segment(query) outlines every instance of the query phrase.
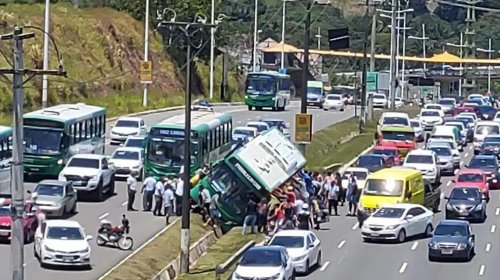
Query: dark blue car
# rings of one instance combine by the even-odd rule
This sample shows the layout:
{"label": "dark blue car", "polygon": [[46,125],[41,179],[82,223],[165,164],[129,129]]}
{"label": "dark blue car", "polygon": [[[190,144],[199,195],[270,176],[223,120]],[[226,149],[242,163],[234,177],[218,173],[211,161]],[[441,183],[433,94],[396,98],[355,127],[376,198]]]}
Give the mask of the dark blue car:
{"label": "dark blue car", "polygon": [[475,254],[475,234],[472,233],[471,227],[468,221],[454,220],[443,220],[437,225],[432,237],[428,244],[428,257],[429,261],[433,261],[451,259],[457,259],[466,261],[470,261]]}
{"label": "dark blue car", "polygon": [[483,171],[486,175],[490,183],[497,185],[497,181],[500,176],[499,167],[497,156],[493,155],[475,155],[465,167],[473,169],[479,169]]}
{"label": "dark blue car", "polygon": [[485,105],[480,105],[482,106],[477,106],[475,109],[477,116],[483,120],[493,120],[495,115],[497,111],[497,109],[491,106]]}
{"label": "dark blue car", "polygon": [[371,173],[375,172],[384,168],[394,165],[394,159],[391,157],[387,158],[386,156],[377,154],[367,154],[369,155],[365,155],[359,156],[359,157],[356,163],[356,166],[368,169]]}

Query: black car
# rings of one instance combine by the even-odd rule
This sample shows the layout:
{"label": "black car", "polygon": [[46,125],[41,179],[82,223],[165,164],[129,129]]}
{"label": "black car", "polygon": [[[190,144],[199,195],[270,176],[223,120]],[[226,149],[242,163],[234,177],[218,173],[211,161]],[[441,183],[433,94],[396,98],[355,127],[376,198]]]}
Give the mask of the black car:
{"label": "black car", "polygon": [[493,155],[475,155],[465,167],[475,169],[479,169],[483,171],[487,176],[490,181],[495,180],[493,179],[498,179],[500,176],[499,166],[497,157]]}
{"label": "black car", "polygon": [[456,187],[451,191],[450,196],[445,198],[449,201],[446,203],[445,213],[446,219],[466,219],[480,222],[484,222],[486,218],[486,198],[484,198],[481,190],[477,187]]}
{"label": "black car", "polygon": [[372,173],[387,167],[394,165],[394,162],[392,158],[387,158],[383,155],[373,154],[368,154],[370,155],[365,155],[359,156],[355,166],[359,167],[366,168]]}
{"label": "black car", "polygon": [[475,234],[472,233],[472,230],[468,221],[450,220],[443,220],[437,225],[432,237],[428,244],[428,257],[429,261],[435,261],[441,259],[461,259],[469,262],[475,254]]}
{"label": "black car", "polygon": [[489,135],[491,136],[486,136],[483,142],[479,148],[474,150],[474,152],[477,156],[477,154],[486,155],[494,155],[498,157],[500,157],[500,136],[498,135]]}
{"label": "black car", "polygon": [[497,109],[491,106],[486,105],[476,106],[476,115],[483,120],[493,120],[496,113],[497,113]]}

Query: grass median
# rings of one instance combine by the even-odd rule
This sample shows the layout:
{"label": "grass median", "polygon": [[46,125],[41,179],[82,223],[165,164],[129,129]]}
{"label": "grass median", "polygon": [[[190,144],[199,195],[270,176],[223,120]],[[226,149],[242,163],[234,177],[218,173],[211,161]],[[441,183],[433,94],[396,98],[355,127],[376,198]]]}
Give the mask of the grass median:
{"label": "grass median", "polygon": [[[180,254],[180,236],[181,222],[178,221],[159,236],[129,259],[112,271],[104,280],[151,279],[165,267],[177,258]],[[190,239],[192,244],[197,241],[211,229],[205,226],[200,216],[193,214],[191,218]]]}
{"label": "grass median", "polygon": [[[220,264],[226,261],[231,255],[235,253],[249,241],[253,240],[257,243],[263,240],[263,234],[249,234],[242,236],[240,226],[231,230],[219,239],[208,249],[207,253],[200,257],[192,269],[191,269],[189,274],[185,274],[177,278],[179,280],[192,280],[215,279],[215,267]],[[231,267],[226,273],[222,275],[222,279],[228,279],[235,267]]]}
{"label": "grass median", "polygon": [[[345,142],[341,143],[347,136],[357,132],[359,128],[359,117],[354,117],[330,126],[314,134],[312,142],[307,146],[306,150],[307,168],[311,170],[321,170],[326,166],[338,163],[343,164],[347,163],[368,147],[373,144],[374,136],[378,120],[384,111],[377,109],[374,113],[373,120],[367,123],[363,134],[357,135]],[[412,106],[403,108],[396,111],[408,113],[411,118],[415,117],[420,111],[419,107]]]}

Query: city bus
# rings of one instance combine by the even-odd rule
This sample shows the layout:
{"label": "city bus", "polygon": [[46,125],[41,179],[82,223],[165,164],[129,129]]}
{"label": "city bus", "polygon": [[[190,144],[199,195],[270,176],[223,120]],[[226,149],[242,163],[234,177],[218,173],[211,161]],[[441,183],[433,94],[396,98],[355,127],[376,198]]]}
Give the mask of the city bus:
{"label": "city bus", "polygon": [[246,78],[245,95],[245,105],[247,105],[249,110],[255,109],[260,110],[265,107],[271,108],[274,110],[283,111],[290,102],[290,100],[293,88],[293,84],[289,75],[280,73],[273,71],[264,71],[262,72],[253,72],[248,74]]}
{"label": "city bus", "polygon": [[225,229],[242,224],[246,213],[247,200],[252,199],[257,202],[264,198],[271,198],[273,192],[289,180],[295,174],[305,166],[307,160],[296,147],[278,129],[274,128],[265,132],[234,151],[224,159],[214,164],[210,175],[203,178],[191,191],[191,197],[194,201],[198,200],[199,189],[200,185],[209,190],[212,195],[219,191],[223,194],[217,201],[217,207],[221,215],[222,224]]}
{"label": "city bus", "polygon": [[0,195],[10,194],[11,176],[11,170],[10,165],[11,167],[12,153],[12,134],[13,132],[11,127],[4,126],[0,126]]}
{"label": "city bus", "polygon": [[[179,114],[166,119],[151,127],[149,134],[145,141],[144,178],[150,176],[154,176],[158,178],[165,176],[172,177],[178,177],[181,168],[184,164],[184,143],[185,114]],[[225,113],[218,113],[209,108],[191,112],[191,157],[190,161],[191,165],[190,170],[192,175],[206,164],[209,164],[222,158],[231,151],[232,141],[232,115]]]}
{"label": "city bus", "polygon": [[23,118],[24,126],[24,173],[29,176],[33,175],[58,176],[68,159],[75,154],[86,153],[104,154],[105,146],[106,110],[105,108],[80,103],[76,104],[63,104],[40,110],[24,114]]}

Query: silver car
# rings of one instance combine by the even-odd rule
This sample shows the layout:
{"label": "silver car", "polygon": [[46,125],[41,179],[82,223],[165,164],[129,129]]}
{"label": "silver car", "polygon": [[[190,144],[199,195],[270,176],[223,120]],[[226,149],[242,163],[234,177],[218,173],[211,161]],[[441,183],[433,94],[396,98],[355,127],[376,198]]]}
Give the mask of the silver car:
{"label": "silver car", "polygon": [[31,198],[38,207],[44,212],[47,217],[62,217],[69,213],[73,214],[76,213],[77,205],[77,195],[76,190],[72,187],[72,183],[54,180],[44,180],[38,183],[31,195]]}
{"label": "silver car", "polygon": [[438,158],[438,165],[440,166],[440,170],[442,175],[454,175],[456,170],[460,169],[460,156],[454,155],[452,149],[448,145],[444,144],[439,144],[435,143],[430,145],[428,149],[433,151],[437,154]]}

